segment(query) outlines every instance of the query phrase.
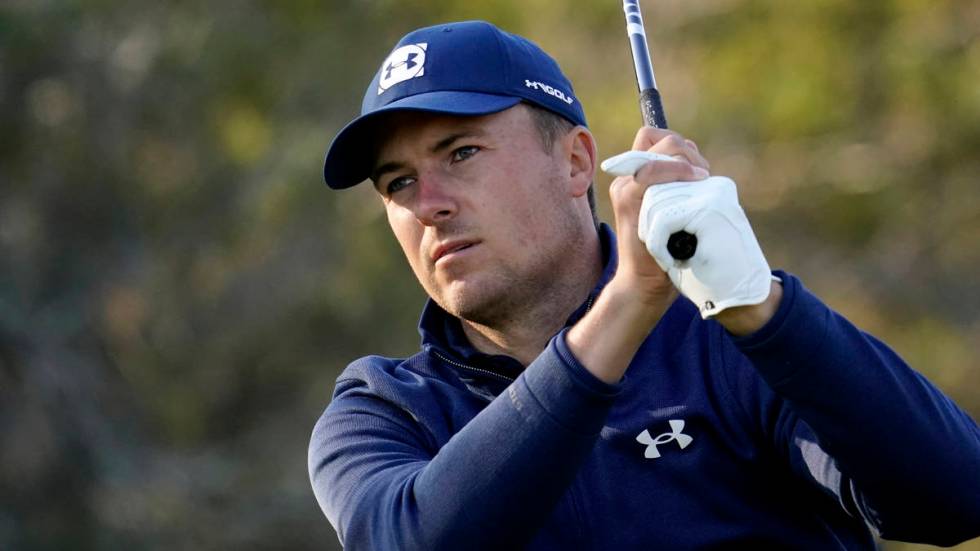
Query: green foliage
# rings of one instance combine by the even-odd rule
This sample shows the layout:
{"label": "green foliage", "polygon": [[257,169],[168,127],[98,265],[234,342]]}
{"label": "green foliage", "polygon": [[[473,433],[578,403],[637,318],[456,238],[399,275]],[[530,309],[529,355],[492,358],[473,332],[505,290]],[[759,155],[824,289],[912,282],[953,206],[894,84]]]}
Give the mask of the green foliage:
{"label": "green foliage", "polygon": [[[556,57],[574,82],[604,156],[628,147],[639,118],[620,2],[385,0],[131,3],[118,1],[21,2],[0,6],[0,426],[0,549],[322,548],[336,541],[309,491],[305,463],[307,439],[341,369],[358,355],[410,355],[417,345],[415,325],[424,298],[387,228],[380,204],[368,188],[330,193],[320,181],[321,158],[333,134],[357,112],[364,87],[392,43],[410,28],[453,19],[484,18],[535,40]],[[643,3],[653,55],[671,126],[698,141],[717,173],[734,176],[771,263],[794,271],[832,305],[893,345],[976,417],[980,417],[980,364],[973,352],[980,341],[980,307],[974,274],[980,269],[980,204],[976,187],[980,163],[980,8],[968,1],[738,1]]]}

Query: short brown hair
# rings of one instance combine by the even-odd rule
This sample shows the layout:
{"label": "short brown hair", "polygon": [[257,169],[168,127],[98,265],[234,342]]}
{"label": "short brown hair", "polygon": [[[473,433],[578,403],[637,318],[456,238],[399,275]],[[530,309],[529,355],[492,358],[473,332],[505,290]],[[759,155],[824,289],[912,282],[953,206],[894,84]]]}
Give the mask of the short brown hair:
{"label": "short brown hair", "polygon": [[[572,130],[577,125],[567,119],[551,111],[527,102],[521,102],[529,107],[535,127],[545,151],[550,151],[558,139]],[[593,182],[586,193],[594,224],[598,227],[599,223]]]}

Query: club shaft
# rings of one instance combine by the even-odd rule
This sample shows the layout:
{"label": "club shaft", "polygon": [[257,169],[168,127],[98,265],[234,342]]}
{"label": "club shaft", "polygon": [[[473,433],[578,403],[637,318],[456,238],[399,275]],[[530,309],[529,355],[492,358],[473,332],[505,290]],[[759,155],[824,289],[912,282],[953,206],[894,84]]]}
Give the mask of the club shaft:
{"label": "club shaft", "polygon": [[645,125],[666,129],[667,124],[661,98],[658,90],[650,56],[641,11],[637,0],[624,0],[623,4],[636,77],[640,95],[641,114]]}
{"label": "club shaft", "polygon": [[[660,94],[657,88],[646,38],[645,30],[638,0],[623,0],[623,5],[639,91],[641,112],[644,125],[667,130],[667,124]],[[697,246],[697,237],[684,231],[673,233],[668,240],[667,249],[671,256],[680,261],[689,259],[695,254]]]}

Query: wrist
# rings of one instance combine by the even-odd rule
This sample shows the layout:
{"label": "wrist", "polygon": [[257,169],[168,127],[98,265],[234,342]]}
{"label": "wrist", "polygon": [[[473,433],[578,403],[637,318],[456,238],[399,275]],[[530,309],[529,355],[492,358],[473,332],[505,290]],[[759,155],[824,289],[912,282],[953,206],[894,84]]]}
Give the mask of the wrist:
{"label": "wrist", "polygon": [[602,291],[590,311],[569,330],[566,336],[567,347],[585,368],[603,382],[612,384],[619,381],[639,347],[663,315],[677,293],[672,291],[659,300],[651,302],[640,299],[643,294],[635,291],[633,287],[619,282],[614,278]]}
{"label": "wrist", "polygon": [[655,324],[678,295],[679,291],[665,274],[651,282],[642,281],[642,277],[628,280],[624,277],[614,276],[603,290],[599,298],[605,297],[612,304],[626,317],[634,317],[638,323],[649,322],[651,326]]}
{"label": "wrist", "polygon": [[715,315],[715,319],[724,326],[727,331],[733,335],[741,337],[749,335],[761,329],[775,314],[778,309],[783,293],[782,285],[772,280],[769,294],[765,300],[759,304],[729,308]]}

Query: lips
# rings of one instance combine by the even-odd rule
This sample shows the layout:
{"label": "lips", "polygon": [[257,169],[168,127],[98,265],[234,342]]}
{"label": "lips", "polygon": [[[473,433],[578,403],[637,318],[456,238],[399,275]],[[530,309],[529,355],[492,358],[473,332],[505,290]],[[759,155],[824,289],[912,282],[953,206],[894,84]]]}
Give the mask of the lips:
{"label": "lips", "polygon": [[432,253],[431,257],[433,262],[434,263],[445,257],[469,248],[478,243],[478,241],[472,240],[456,240],[444,243],[436,247]]}

